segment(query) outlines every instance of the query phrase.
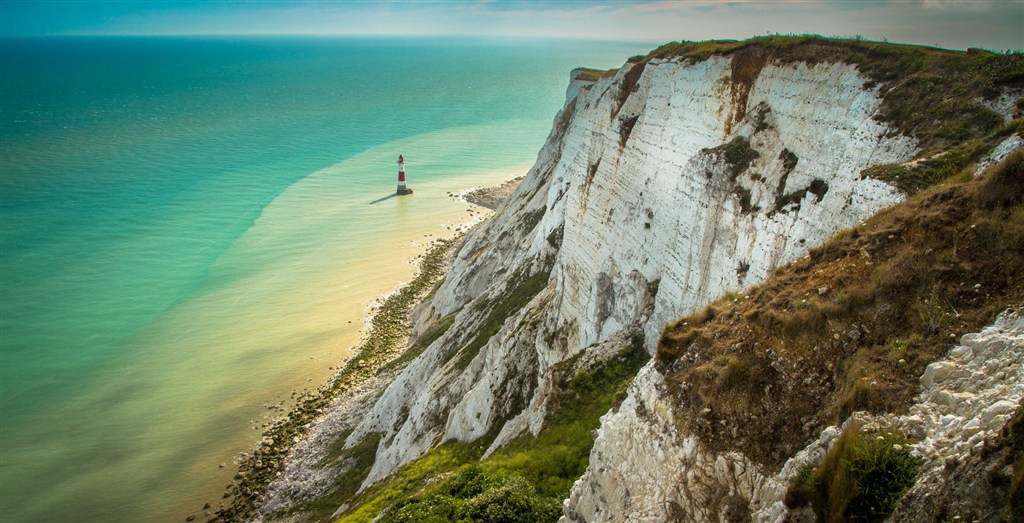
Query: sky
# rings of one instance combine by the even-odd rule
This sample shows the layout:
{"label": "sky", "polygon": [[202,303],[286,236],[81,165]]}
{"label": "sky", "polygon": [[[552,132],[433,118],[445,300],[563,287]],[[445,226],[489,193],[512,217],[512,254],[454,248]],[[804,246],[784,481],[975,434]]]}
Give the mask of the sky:
{"label": "sky", "polygon": [[0,0],[0,36],[99,35],[363,35],[537,37],[609,40],[660,43],[674,40],[739,39],[771,33],[821,34],[827,36],[846,36],[953,48],[1024,49],[1024,0],[609,0],[597,1],[575,0],[524,1],[520,0],[404,0],[206,1],[138,0],[102,1],[72,0]]}

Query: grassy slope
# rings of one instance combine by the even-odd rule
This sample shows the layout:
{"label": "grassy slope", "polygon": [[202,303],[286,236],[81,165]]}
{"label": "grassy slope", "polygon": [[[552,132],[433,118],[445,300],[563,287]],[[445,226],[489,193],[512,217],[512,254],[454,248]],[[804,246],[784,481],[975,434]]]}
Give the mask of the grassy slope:
{"label": "grassy slope", "polygon": [[481,457],[495,436],[496,431],[472,443],[449,441],[399,469],[392,475],[350,500],[351,508],[338,522],[364,522],[373,520],[383,510],[389,513],[380,521],[389,522],[412,521],[554,521],[560,514],[561,500],[566,497],[572,484],[585,471],[593,441],[593,432],[599,425],[599,418],[624,397],[626,387],[648,358],[641,341],[635,341],[613,357],[591,368],[572,373],[578,358],[563,361],[553,368],[559,391],[550,406],[551,410],[539,435],[520,437],[482,461]]}

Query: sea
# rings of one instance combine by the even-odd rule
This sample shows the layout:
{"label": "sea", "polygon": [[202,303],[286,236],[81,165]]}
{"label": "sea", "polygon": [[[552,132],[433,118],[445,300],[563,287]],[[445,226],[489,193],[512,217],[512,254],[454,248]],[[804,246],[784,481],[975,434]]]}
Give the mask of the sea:
{"label": "sea", "polygon": [[[237,465],[237,455],[254,447],[269,420],[282,415],[298,392],[317,388],[344,362],[366,331],[365,319],[379,299],[413,277],[416,257],[435,239],[448,237],[483,213],[450,194],[527,174],[563,102],[571,68],[613,68],[654,45],[537,39],[56,37],[0,40],[0,522],[180,522],[209,502],[215,511]],[[398,154],[404,154],[411,196],[394,197]]]}

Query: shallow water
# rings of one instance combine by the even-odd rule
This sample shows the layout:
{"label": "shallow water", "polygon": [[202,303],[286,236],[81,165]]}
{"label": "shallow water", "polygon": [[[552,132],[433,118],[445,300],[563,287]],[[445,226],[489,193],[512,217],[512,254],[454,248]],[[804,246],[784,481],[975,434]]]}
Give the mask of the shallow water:
{"label": "shallow water", "polygon": [[[561,104],[569,70],[579,65],[613,67],[648,47],[584,42],[411,41],[375,39],[120,39],[5,39],[0,46],[0,368],[0,518],[4,521],[173,521],[218,498],[233,472],[233,457],[259,440],[260,427],[294,391],[318,386],[356,345],[371,302],[413,276],[413,260],[433,237],[445,236],[470,217],[469,206],[446,195],[469,187],[493,184],[527,172]],[[397,154],[405,154],[412,196],[379,200],[394,192]]]}

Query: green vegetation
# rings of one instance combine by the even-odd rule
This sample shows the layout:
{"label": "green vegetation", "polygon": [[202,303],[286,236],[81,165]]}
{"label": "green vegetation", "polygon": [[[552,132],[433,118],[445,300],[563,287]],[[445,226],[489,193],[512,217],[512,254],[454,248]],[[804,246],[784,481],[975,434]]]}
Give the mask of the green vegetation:
{"label": "green vegetation", "polygon": [[900,498],[913,485],[920,462],[910,454],[909,442],[900,434],[893,432],[865,433],[855,426],[849,426],[829,451],[817,468],[805,467],[792,481],[785,500],[787,506],[793,508],[810,504],[821,522],[864,521],[873,522],[882,521],[892,512]]}
{"label": "green vegetation", "polygon": [[829,187],[828,183],[820,179],[814,178],[808,187],[807,191],[815,195],[818,201],[820,201],[828,191]]}
{"label": "green vegetation", "polygon": [[[795,168],[797,164],[799,159],[797,155],[787,149],[783,149],[783,150],[780,154],[779,159],[783,161],[783,165],[784,171],[787,175]],[[778,192],[782,192],[782,188],[780,188]]]}
{"label": "green vegetation", "polygon": [[524,278],[522,272],[510,277],[508,286],[499,296],[493,299],[481,301],[474,306],[487,314],[475,336],[452,356],[457,357],[456,368],[465,369],[480,350],[494,335],[498,333],[505,321],[533,299],[547,284],[549,277],[549,272],[543,271]]}
{"label": "green vegetation", "polygon": [[625,102],[629,95],[637,89],[639,80],[646,66],[647,61],[640,61],[633,64],[629,71],[627,71],[622,80],[619,89],[616,100],[617,104],[616,114]]}
{"label": "green vegetation", "polygon": [[572,483],[582,475],[587,465],[594,431],[599,425],[599,418],[625,397],[626,388],[636,374],[649,358],[643,347],[642,337],[638,337],[616,355],[594,367],[573,371],[580,355],[557,364],[552,368],[559,390],[548,406],[551,411],[542,431],[536,438],[525,436],[513,441],[493,454],[484,465],[509,474],[520,474],[534,485],[540,494],[561,500],[567,495]]}
{"label": "green vegetation", "polygon": [[345,473],[333,476],[331,485],[326,493],[306,502],[300,503],[290,509],[289,514],[303,514],[308,520],[319,521],[327,520],[345,500],[351,498],[358,490],[362,482],[372,467],[380,439],[380,435],[373,435],[365,438],[351,448],[343,449],[346,438],[342,437],[338,439],[330,450],[327,462],[333,464],[346,464]]}
{"label": "green vegetation", "polygon": [[457,312],[440,318],[416,339],[415,341],[406,351],[383,367],[382,370],[389,370],[401,367],[410,362],[418,356],[428,347],[448,331],[454,321]]}
{"label": "green vegetation", "polygon": [[725,145],[723,150],[725,162],[729,165],[729,173],[730,179],[735,180],[740,173],[744,172],[755,159],[759,157],[759,153],[750,146],[750,142],[746,139],[742,137],[737,137]]}
{"label": "green vegetation", "polygon": [[749,214],[760,210],[760,206],[752,206],[751,201],[752,195],[751,191],[737,184],[734,189],[734,193],[738,198],[742,214]]}
{"label": "green vegetation", "polygon": [[[402,354],[409,332],[406,318],[413,305],[441,279],[447,254],[460,241],[460,237],[435,242],[421,260],[418,275],[410,282],[388,297],[373,317],[369,334],[346,365],[328,383],[311,393],[305,393],[297,399],[297,403],[284,419],[278,420],[263,434],[269,444],[262,444],[240,462],[237,483],[228,490],[233,496],[230,504],[216,513],[213,521],[237,521],[251,519],[256,501],[279,471],[294,439],[304,435],[311,421],[321,414],[334,398],[377,374],[389,362]],[[372,463],[374,445],[368,438],[352,449],[338,454],[338,459],[352,460],[355,464],[346,477],[338,479],[335,492],[328,496],[329,500],[339,499],[351,493],[359,484]],[[311,508],[326,510],[326,505]]]}
{"label": "green vegetation", "polygon": [[714,148],[701,150],[706,154],[713,154],[720,157],[727,167],[727,172],[730,180],[735,181],[740,174],[747,170],[753,161],[760,156],[759,152],[751,147],[749,140],[742,136],[738,136],[729,142]]}
{"label": "green vegetation", "polygon": [[768,467],[777,467],[826,426],[840,422],[852,411],[888,412],[908,406],[917,392],[918,378],[926,365],[941,355],[960,334],[977,331],[1008,306],[1018,305],[1023,293],[1024,251],[1024,152],[1018,152],[976,177],[953,177],[841,234],[803,259],[778,270],[769,280],[747,292],[748,298],[724,297],[701,312],[666,326],[655,356],[676,401],[678,419],[716,451],[737,450]]}
{"label": "green vegetation", "polygon": [[427,521],[465,523],[486,521],[490,522],[525,523],[555,521],[561,514],[560,500],[539,498],[531,485],[518,476],[503,477],[486,472],[478,465],[470,465],[442,484],[435,493],[399,502],[391,508],[379,519],[380,523],[417,523]]}
{"label": "green vegetation", "polygon": [[[737,196],[743,215],[760,210],[750,204],[752,195],[750,190],[740,185],[737,181],[738,176],[746,171],[754,160],[760,156],[759,152],[751,147],[750,142],[744,137],[738,136],[729,142],[714,148],[701,150],[703,153],[717,156],[727,166],[727,174],[731,184],[733,193]],[[706,175],[710,178],[712,174],[710,170]]]}
{"label": "green vegetation", "polygon": [[353,506],[338,522],[366,522],[383,512],[382,522],[413,521],[536,522],[556,521],[561,514],[560,507],[572,484],[586,469],[593,442],[593,432],[599,425],[599,418],[624,397],[626,387],[648,358],[644,350],[642,337],[638,337],[619,353],[593,367],[576,370],[583,353],[551,367],[559,390],[549,405],[549,415],[538,437],[523,435],[481,461],[481,456],[497,434],[498,426],[488,435],[470,443],[450,441],[438,446],[348,502]]}
{"label": "green vegetation", "polygon": [[590,165],[588,168],[587,178],[586,179],[585,186],[589,188],[595,177],[596,173],[599,168],[602,160],[598,158],[595,163]]}
{"label": "green vegetation", "polygon": [[1004,138],[1013,132],[1021,129],[1022,121],[1018,119],[1005,126],[998,127],[995,132],[983,139],[973,139],[913,162],[902,164],[885,164],[866,169],[861,174],[862,178],[875,178],[895,185],[907,194],[913,194],[927,187],[956,175],[968,168],[979,158],[988,153]]}
{"label": "green vegetation", "polygon": [[582,68],[577,70],[576,69],[575,79],[583,81],[597,81],[601,79],[613,76],[618,72],[618,69],[599,70],[597,69]]}
{"label": "green vegetation", "polygon": [[630,117],[624,117],[620,118],[620,146],[624,147],[631,133],[633,128],[638,120],[639,116],[632,116]]}
{"label": "green vegetation", "polygon": [[434,448],[419,458],[401,467],[391,475],[348,501],[352,507],[337,522],[369,522],[386,509],[407,500],[417,493],[426,494],[429,488],[431,493],[440,486],[439,479],[471,463],[475,463],[487,448],[488,442],[481,438],[475,442],[467,443],[451,441]]}
{"label": "green vegetation", "polygon": [[541,208],[526,214],[521,224],[522,230],[526,232],[532,231],[542,219],[546,211],[546,207],[541,207]]}
{"label": "green vegetation", "polygon": [[[799,160],[798,156],[787,149],[783,149],[778,158],[783,161],[783,172],[777,185],[775,193],[775,205],[770,214],[781,211],[788,205],[801,201],[809,188],[793,192],[788,194],[784,192],[790,174],[795,168]],[[825,184],[825,190],[827,190],[827,184]]]}
{"label": "green vegetation", "polygon": [[652,298],[655,298],[660,288],[661,280],[662,279],[658,278],[657,279],[649,281],[647,283],[648,292]]}
{"label": "green vegetation", "polygon": [[816,178],[806,187],[802,189],[788,193],[782,194],[781,191],[785,184],[785,177],[779,184],[779,192],[776,197],[774,210],[771,212],[785,212],[787,206],[793,204],[797,204],[799,209],[799,203],[803,200],[807,193],[814,194],[819,202],[829,190],[829,184],[822,179]]}
{"label": "green vegetation", "polygon": [[767,121],[767,118],[772,109],[764,102],[760,102],[755,109],[756,111],[754,119],[756,123],[755,126],[754,133],[758,133],[770,127]]}
{"label": "green vegetation", "polygon": [[741,282],[746,275],[749,271],[750,267],[749,263],[746,261],[740,261],[737,267],[736,271],[738,280]]}

